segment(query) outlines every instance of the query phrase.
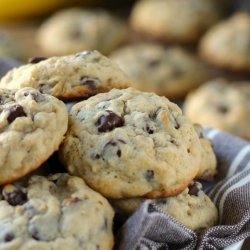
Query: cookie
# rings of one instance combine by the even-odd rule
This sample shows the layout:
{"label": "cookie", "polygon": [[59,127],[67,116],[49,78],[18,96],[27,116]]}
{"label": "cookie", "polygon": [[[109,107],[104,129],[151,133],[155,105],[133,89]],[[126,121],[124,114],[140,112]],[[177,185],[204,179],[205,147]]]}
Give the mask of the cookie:
{"label": "cookie", "polygon": [[64,174],[57,174],[48,177],[38,176],[32,176],[27,187],[10,185],[6,185],[2,191],[2,197],[0,201],[0,245],[1,249],[23,250],[44,249],[54,249],[67,250],[72,249],[77,250],[90,249],[111,250],[113,245],[112,222],[114,213],[113,210],[104,197],[89,188],[82,179]]}
{"label": "cookie", "polygon": [[[216,207],[210,199],[202,190],[202,185],[198,182],[192,182],[184,191],[176,196],[172,197],[165,198],[152,200],[156,206],[161,211],[170,215],[183,224],[187,227],[193,230],[198,230],[208,228],[216,224],[218,217],[218,212]],[[145,199],[141,198],[133,198],[129,199],[114,200],[110,201],[113,207],[114,207],[118,214],[124,214],[129,217],[134,211],[138,209]]]}
{"label": "cookie", "polygon": [[11,59],[19,60],[23,60],[26,54],[25,51],[26,51],[23,45],[20,41],[18,41],[17,37],[13,34],[4,29],[0,29],[0,57],[5,57]]}
{"label": "cookie", "polygon": [[213,147],[211,141],[207,138],[204,135],[202,127],[198,124],[194,124],[195,129],[199,136],[202,150],[201,153],[201,159],[199,171],[196,177],[198,179],[204,181],[212,181],[217,173],[217,161]]}
{"label": "cookie", "polygon": [[78,103],[71,108],[70,112],[69,129],[60,151],[61,160],[67,168],[70,173],[82,177],[91,188],[110,198],[121,198],[143,196],[151,198],[174,195],[182,191],[196,175],[199,167],[201,148],[198,136],[189,120],[183,114],[179,107],[164,97],[158,96],[152,93],[146,93],[138,91],[132,88],[121,90],[113,90],[107,93],[100,94]]}
{"label": "cookie", "polygon": [[222,15],[220,6],[216,1],[210,0],[159,0],[142,0],[135,3],[130,18],[130,22],[133,29],[138,32],[160,40],[173,42],[188,43],[196,42],[205,31],[219,20]]}
{"label": "cookie", "polygon": [[68,116],[65,104],[52,96],[42,94],[37,90],[30,88],[24,88],[20,90],[10,90],[0,89],[0,184],[9,183],[20,178],[30,172],[39,167],[43,162],[47,160],[52,153],[57,150],[63,138],[68,126]]}
{"label": "cookie", "polygon": [[129,86],[129,80],[118,66],[118,65],[96,51],[86,51],[74,55],[58,57],[53,57],[48,59],[39,57],[32,58],[29,64],[14,69],[8,72],[0,81],[0,88],[14,89],[26,87],[32,87],[38,89],[43,93],[52,95],[60,99],[67,100],[81,98],[86,98],[100,92],[106,92],[113,88],[125,88]]}
{"label": "cookie", "polygon": [[203,65],[195,57],[179,47],[165,48],[159,44],[151,43],[143,43],[139,44],[129,45],[118,50],[111,54],[111,58],[125,71],[132,81],[132,87],[149,92],[154,92],[160,95],[163,95],[173,99],[183,97],[187,92],[196,87],[207,79],[208,73]]}
{"label": "cookie", "polygon": [[208,62],[214,65],[222,67],[226,69],[240,71],[250,71],[250,14],[244,13],[238,13],[228,19],[222,22],[211,28],[205,35],[202,39],[200,43],[199,50],[201,57]]}
{"label": "cookie", "polygon": [[70,9],[62,10],[56,13],[42,24],[38,32],[37,39],[40,46],[44,51],[51,55],[62,55],[74,53],[85,50],[93,50],[95,49],[105,54],[110,52],[126,40],[127,32],[126,26],[123,22],[106,11],[101,9],[93,10],[86,10],[78,8],[72,8]]}
{"label": "cookie", "polygon": [[221,79],[216,79],[205,84],[189,94],[186,99],[184,106],[184,112],[193,122],[227,131],[231,133],[250,140],[250,126],[249,128],[250,120],[250,82],[238,82],[230,84]]}

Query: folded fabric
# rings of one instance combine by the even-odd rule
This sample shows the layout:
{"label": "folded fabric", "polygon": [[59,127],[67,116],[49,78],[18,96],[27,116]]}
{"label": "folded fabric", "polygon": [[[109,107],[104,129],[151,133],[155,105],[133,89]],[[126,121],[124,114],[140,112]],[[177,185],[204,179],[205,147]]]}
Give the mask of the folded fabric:
{"label": "folded fabric", "polygon": [[206,230],[195,232],[189,229],[177,221],[169,215],[160,211],[152,200],[145,201],[142,205],[126,222],[121,229],[118,235],[118,244],[117,248],[121,250],[127,250],[152,249],[156,250],[171,249],[222,249],[250,236],[250,143],[232,135],[213,129],[206,129],[205,134],[212,142],[218,162],[218,175],[213,183],[205,187],[205,191],[215,203],[219,211],[219,224]]}

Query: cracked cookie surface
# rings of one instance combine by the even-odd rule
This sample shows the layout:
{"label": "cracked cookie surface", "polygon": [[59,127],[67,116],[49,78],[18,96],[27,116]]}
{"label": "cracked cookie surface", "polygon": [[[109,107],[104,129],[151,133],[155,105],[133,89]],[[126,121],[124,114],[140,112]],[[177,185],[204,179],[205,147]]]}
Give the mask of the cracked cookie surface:
{"label": "cracked cookie surface", "polygon": [[[183,224],[189,228],[193,230],[197,230],[201,229],[208,228],[216,224],[218,217],[218,212],[216,207],[207,195],[202,191],[202,185],[198,182],[191,182],[191,184],[181,193],[176,196],[167,198],[157,199],[152,200],[156,206],[162,211],[170,215]],[[111,203],[119,215],[123,216],[129,216],[138,209],[145,199],[141,198],[130,198],[132,199],[111,200]]]}
{"label": "cracked cookie surface", "polygon": [[48,59],[44,58],[33,58],[30,62],[34,62],[14,69],[8,72],[0,81],[0,87],[8,89],[17,89],[25,87],[32,87],[38,89],[43,93],[52,95],[60,99],[67,100],[81,98],[85,98],[100,92],[106,92],[113,88],[125,88],[129,86],[129,80],[117,64],[112,61],[98,52],[96,51],[86,51],[73,55],[58,57],[53,57]]}
{"label": "cracked cookie surface", "polygon": [[17,185],[7,185],[3,188],[2,195],[0,202],[0,249],[25,250],[41,249],[54,250],[70,250],[68,249],[81,250],[85,249],[94,250],[108,250],[112,249],[113,244],[112,223],[114,214],[113,210],[105,198],[88,187],[81,178],[70,176],[67,174],[58,174],[47,177],[39,176],[32,176],[29,181],[27,187]]}
{"label": "cracked cookie surface", "polygon": [[39,167],[53,152],[57,150],[66,132],[68,125],[68,116],[65,104],[61,101],[49,95],[41,94],[38,90],[30,88],[25,88],[20,90],[12,90],[0,89],[0,174],[0,184],[8,183],[21,177]]}
{"label": "cracked cookie surface", "polygon": [[142,44],[129,45],[118,50],[111,54],[111,59],[118,63],[118,64],[127,74],[132,79],[131,87],[144,91],[150,92],[154,92],[160,95],[163,95],[169,98],[179,98],[184,96],[189,91],[204,82],[208,78],[208,73],[205,68],[198,59],[183,49],[179,47],[166,48],[156,43],[140,43]]}
{"label": "cracked cookie surface", "polygon": [[250,140],[250,88],[249,82],[241,82],[229,83],[222,79],[215,79],[215,80],[208,82],[192,92],[187,97],[184,106],[184,112],[193,122],[227,131],[231,133]]}
{"label": "cracked cookie surface", "polygon": [[37,40],[42,49],[49,54],[54,55],[62,55],[74,53],[85,50],[97,50],[106,55],[126,40],[128,31],[125,23],[121,20],[103,9],[90,10],[77,8],[71,8],[69,9],[63,10],[56,13],[50,18],[43,23],[38,32],[37,36]]}
{"label": "cracked cookie surface", "polygon": [[61,159],[71,174],[80,176],[93,188],[107,197],[116,198],[134,197],[138,196],[155,197],[170,196],[181,192],[196,175],[199,167],[201,148],[198,137],[193,126],[182,113],[179,107],[165,98],[152,93],[146,93],[131,88],[123,90],[113,90],[108,93],[99,94],[75,105],[70,109],[69,128],[65,140],[60,149]]}

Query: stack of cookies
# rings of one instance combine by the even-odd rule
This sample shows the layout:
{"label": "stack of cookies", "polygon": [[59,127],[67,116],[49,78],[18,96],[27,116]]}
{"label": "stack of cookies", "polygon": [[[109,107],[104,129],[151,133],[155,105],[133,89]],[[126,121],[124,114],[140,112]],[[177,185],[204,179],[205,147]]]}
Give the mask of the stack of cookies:
{"label": "stack of cookies", "polygon": [[[203,136],[201,127],[191,123],[178,106],[166,98],[151,92],[143,92],[129,87],[131,82],[117,64],[96,51],[87,51],[73,55],[48,58],[31,58],[30,63],[10,71],[1,79],[0,104],[0,141],[1,149],[0,184],[8,184],[3,187],[0,205],[0,248],[8,249],[112,249],[114,238],[112,229],[114,213],[111,203],[118,215],[129,216],[146,198],[155,199],[155,204],[192,230],[199,230],[214,225],[217,220],[217,208],[202,190],[202,185],[194,179],[210,181],[216,173],[216,159],[210,141]],[[40,176],[30,173],[46,162],[55,151],[68,173],[59,173],[47,176]],[[78,102],[68,112],[64,101],[74,100]],[[50,171],[54,173],[60,163],[54,161],[54,165],[50,166]]]}

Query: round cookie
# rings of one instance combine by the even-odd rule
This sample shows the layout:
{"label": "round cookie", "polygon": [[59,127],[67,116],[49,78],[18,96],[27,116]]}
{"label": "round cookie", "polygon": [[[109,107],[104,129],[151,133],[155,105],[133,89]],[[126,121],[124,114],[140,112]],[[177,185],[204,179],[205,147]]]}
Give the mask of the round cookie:
{"label": "round cookie", "polygon": [[137,2],[132,10],[130,21],[132,28],[136,31],[161,40],[166,41],[186,43],[196,42],[204,32],[221,18],[221,9],[218,3],[212,0],[161,0],[142,0]]}
{"label": "round cookie", "polygon": [[177,98],[182,97],[190,90],[196,87],[207,79],[208,74],[204,66],[193,56],[184,50],[178,47],[170,48],[165,48],[159,44],[151,43],[144,43],[140,44],[129,45],[118,50],[111,55],[111,58],[125,71],[132,81],[132,87],[139,89],[143,91],[152,92],[172,98]]}
{"label": "round cookie", "polygon": [[[183,224],[189,228],[193,230],[197,230],[201,229],[208,228],[216,224],[218,217],[218,212],[216,207],[210,199],[202,190],[202,185],[198,182],[192,182],[184,191],[176,196],[172,197],[165,198],[152,200],[157,207],[162,211],[170,215]],[[114,207],[118,214],[129,216],[136,210],[140,207],[140,205],[146,200],[143,198],[133,198],[129,199],[113,200],[110,201],[113,207]]]}
{"label": "round cookie", "polygon": [[11,33],[6,30],[2,29],[0,29],[0,57],[5,57],[13,59],[22,60],[23,60],[26,54],[25,53],[25,49],[23,45],[14,34]]}
{"label": "round cookie", "polygon": [[112,225],[114,213],[113,210],[104,197],[90,189],[81,178],[69,176],[68,174],[58,174],[47,177],[39,176],[32,176],[27,187],[10,185],[4,187],[2,193],[2,198],[0,202],[0,249],[22,250],[45,249],[54,249],[67,250],[72,249],[76,250],[93,249],[108,250],[112,249],[113,243]]}
{"label": "round cookie", "polygon": [[78,103],[71,108],[70,112],[69,129],[63,144],[59,151],[62,161],[70,173],[81,177],[95,190],[110,198],[121,198],[143,196],[152,198],[170,196],[181,192],[196,175],[199,167],[201,148],[198,136],[193,126],[183,114],[179,107],[164,97],[158,96],[152,93],[146,93],[138,91],[132,88],[121,90],[113,90],[107,93],[100,94]]}
{"label": "round cookie", "polygon": [[204,181],[212,181],[217,173],[217,161],[213,147],[210,140],[204,136],[202,129],[202,127],[198,124],[194,124],[195,129],[199,136],[202,150],[201,153],[201,159],[199,171],[196,177],[198,179]]}
{"label": "round cookie", "polygon": [[43,162],[47,160],[52,153],[57,150],[64,137],[68,126],[68,116],[65,104],[52,96],[48,95],[42,94],[37,90],[30,88],[25,88],[20,90],[12,90],[0,89],[0,184],[13,182],[12,181],[20,178],[40,166]]}
{"label": "round cookie", "polygon": [[93,50],[95,49],[105,54],[109,53],[126,39],[127,34],[127,30],[126,26],[123,22],[106,11],[101,9],[93,10],[87,10],[75,8],[70,8],[72,9],[63,10],[56,13],[46,21],[39,29],[37,37],[38,42],[45,52],[51,55],[62,55],[74,53],[85,50]]}
{"label": "round cookie", "polygon": [[14,69],[8,72],[0,81],[0,88],[14,89],[26,87],[32,87],[38,89],[43,93],[52,95],[60,99],[67,100],[79,98],[85,98],[100,92],[106,92],[113,88],[125,88],[129,86],[129,81],[123,72],[118,66],[118,65],[106,57],[95,51],[86,51],[73,55],[58,57],[53,57],[48,59],[44,58],[32,58],[29,64]]}
{"label": "round cookie", "polygon": [[229,19],[222,22],[218,24],[209,30],[202,39],[200,43],[199,50],[201,57],[208,62],[217,66],[223,67],[228,69],[235,70],[250,71],[250,14],[244,13],[237,13]]}
{"label": "round cookie", "polygon": [[189,94],[186,99],[184,106],[184,112],[193,122],[227,131],[231,133],[250,140],[250,126],[249,128],[250,120],[250,86],[249,82],[238,82],[229,84],[221,79],[216,79],[205,84]]}

